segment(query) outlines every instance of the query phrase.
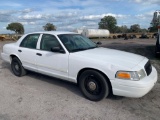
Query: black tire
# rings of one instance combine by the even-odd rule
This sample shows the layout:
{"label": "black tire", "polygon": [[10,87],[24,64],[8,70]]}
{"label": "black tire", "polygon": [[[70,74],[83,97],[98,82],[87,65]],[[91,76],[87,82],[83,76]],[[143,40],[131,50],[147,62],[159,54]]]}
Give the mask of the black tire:
{"label": "black tire", "polygon": [[85,71],[80,75],[79,80],[79,86],[81,91],[86,98],[92,101],[99,101],[105,98],[109,95],[109,85],[107,81],[103,75],[97,71],[93,70],[87,70]]}
{"label": "black tire", "polygon": [[12,71],[14,74],[15,75],[19,77],[24,76],[26,74],[26,70],[23,68],[22,64],[18,58],[16,57],[14,57],[11,62],[11,67]]}

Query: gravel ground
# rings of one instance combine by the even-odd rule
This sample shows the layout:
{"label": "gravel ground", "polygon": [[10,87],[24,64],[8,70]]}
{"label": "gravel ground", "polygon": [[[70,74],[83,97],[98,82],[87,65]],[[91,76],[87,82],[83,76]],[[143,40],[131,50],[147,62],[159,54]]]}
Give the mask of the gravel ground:
{"label": "gravel ground", "polygon": [[[160,77],[154,88],[148,94],[141,98],[129,98],[117,96],[113,96],[105,99],[99,102],[93,102],[88,100],[83,97],[78,88],[75,84],[70,83],[36,73],[30,72],[24,77],[17,77],[13,75],[10,69],[10,65],[2,60],[0,56],[0,120],[76,120],[137,120],[160,120]],[[117,49],[131,52],[143,55],[151,59],[152,64],[157,68],[158,74],[160,74],[160,59],[156,59],[154,56],[154,49],[155,41],[154,39],[148,40],[131,40],[125,41],[120,39],[118,40],[102,40],[102,46],[109,48]],[[0,52],[2,51],[2,47],[5,43],[9,43],[8,42],[0,42]]]}

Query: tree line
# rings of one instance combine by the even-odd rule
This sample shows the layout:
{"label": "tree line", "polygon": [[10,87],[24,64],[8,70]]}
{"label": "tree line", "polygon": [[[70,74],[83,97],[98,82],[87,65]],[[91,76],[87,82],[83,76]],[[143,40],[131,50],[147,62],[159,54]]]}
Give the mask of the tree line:
{"label": "tree line", "polygon": [[[7,24],[9,25],[5,28],[8,30],[14,31],[16,34],[24,34],[24,26],[20,23],[17,22],[13,23]],[[51,23],[47,23],[44,27],[43,25],[43,29],[46,31],[53,31],[54,30],[55,31],[56,30],[56,26]]]}
{"label": "tree line", "polygon": [[99,25],[99,29],[107,29],[112,33],[138,33],[142,32],[140,33],[151,32],[157,32],[157,30],[158,30],[156,25],[154,25],[150,27],[147,29],[141,28],[139,24],[134,24],[130,26],[130,27],[129,29],[126,25],[118,26],[117,25],[117,21],[115,17],[111,16],[106,16],[104,17],[100,20],[100,21],[98,25]]}
{"label": "tree line", "polygon": [[[138,33],[142,32],[140,33],[151,32],[157,32],[157,28],[156,25],[153,25],[147,29],[142,29],[139,24],[134,24],[130,26],[130,27],[129,29],[126,25],[118,26],[117,25],[117,21],[115,17],[111,16],[106,16],[102,18],[98,24],[99,25],[99,29],[107,29],[112,33]],[[13,23],[7,24],[9,25],[5,28],[8,30],[14,31],[15,33],[20,34],[24,34],[24,26],[20,23],[17,22]],[[43,29],[46,31],[54,31],[56,30],[56,26],[51,23],[47,23],[47,24],[43,26]]]}

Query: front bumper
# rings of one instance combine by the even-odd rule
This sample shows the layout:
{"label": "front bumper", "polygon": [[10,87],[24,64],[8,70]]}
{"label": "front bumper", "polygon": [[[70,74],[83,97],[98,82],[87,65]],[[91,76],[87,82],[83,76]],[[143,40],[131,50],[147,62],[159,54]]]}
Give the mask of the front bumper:
{"label": "front bumper", "polygon": [[150,75],[138,81],[124,80],[117,79],[113,80],[111,80],[112,88],[114,96],[115,95],[123,96],[128,97],[133,97],[138,98],[143,96],[149,92],[153,87],[157,81],[157,73],[156,69],[152,66],[152,71]]}

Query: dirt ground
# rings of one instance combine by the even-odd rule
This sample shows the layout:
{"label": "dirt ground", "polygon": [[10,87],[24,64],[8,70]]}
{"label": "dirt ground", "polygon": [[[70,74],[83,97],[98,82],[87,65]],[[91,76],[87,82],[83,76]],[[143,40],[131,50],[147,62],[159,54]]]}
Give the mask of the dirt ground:
{"label": "dirt ground", "polygon": [[[117,96],[113,96],[105,99],[99,102],[93,102],[88,100],[84,98],[78,88],[75,84],[70,83],[36,73],[30,72],[24,77],[17,77],[13,75],[10,69],[10,65],[2,60],[0,56],[0,120],[159,120],[160,118],[160,59],[156,59],[154,55],[154,51],[155,39],[131,40],[126,41],[122,39],[116,40],[101,40],[103,46],[108,48],[117,49],[130,52],[136,53],[145,56],[150,59],[152,63],[156,68],[158,72],[159,76],[157,84],[155,86],[148,94],[141,98],[129,98]],[[8,42],[0,42],[0,52],[2,52],[2,47],[5,43],[9,43]]]}

